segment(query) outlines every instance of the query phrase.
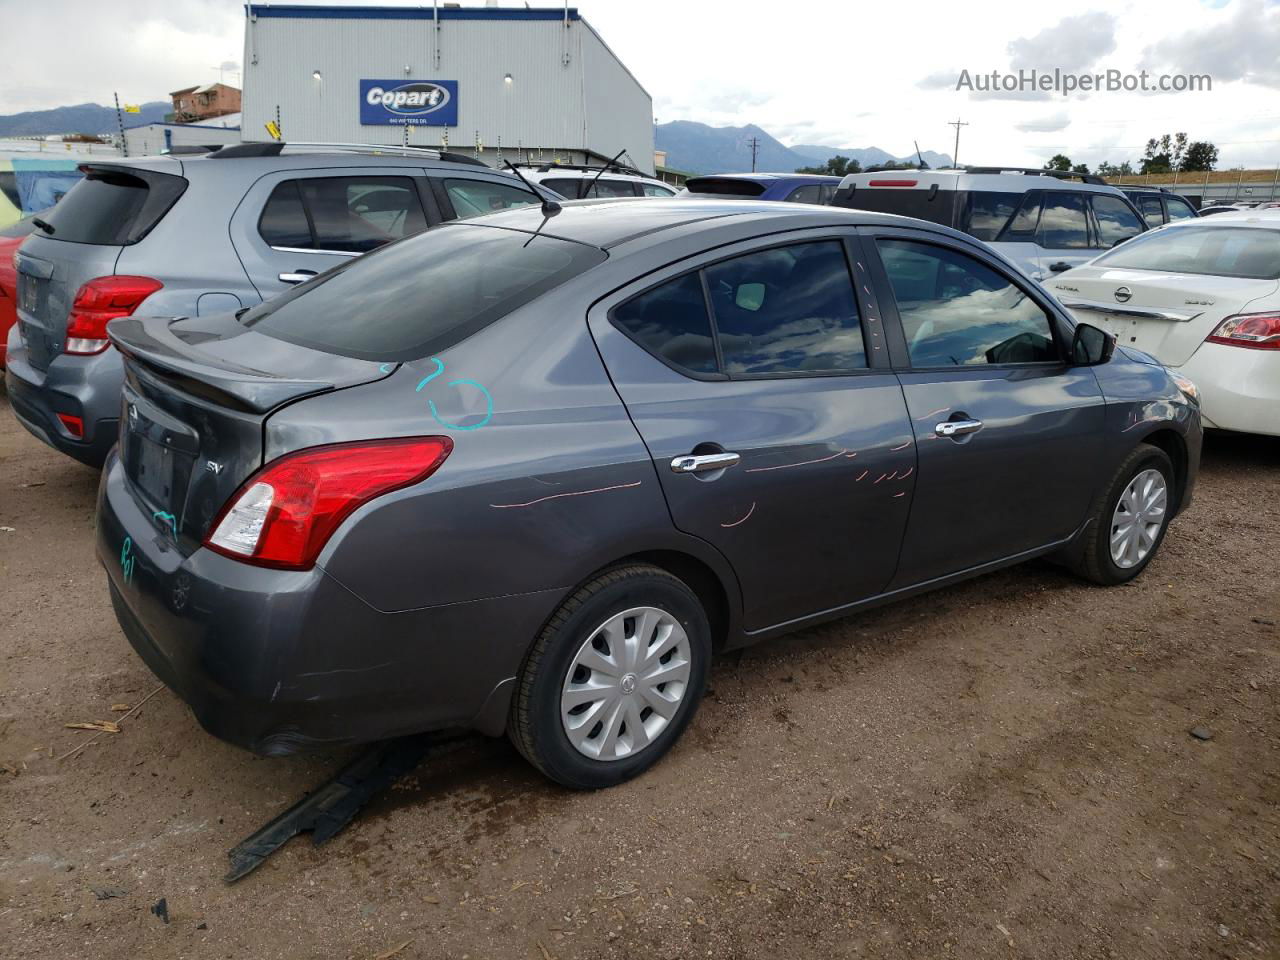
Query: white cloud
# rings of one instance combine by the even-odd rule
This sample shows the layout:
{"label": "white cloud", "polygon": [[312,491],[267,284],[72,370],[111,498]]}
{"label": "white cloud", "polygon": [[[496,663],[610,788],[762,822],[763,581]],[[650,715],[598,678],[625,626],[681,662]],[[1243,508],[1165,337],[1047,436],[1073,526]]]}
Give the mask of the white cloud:
{"label": "white cloud", "polygon": [[1014,123],[1015,129],[1023,132],[1036,133],[1056,132],[1063,130],[1070,125],[1071,120],[1067,113],[1063,111],[1052,115]]}

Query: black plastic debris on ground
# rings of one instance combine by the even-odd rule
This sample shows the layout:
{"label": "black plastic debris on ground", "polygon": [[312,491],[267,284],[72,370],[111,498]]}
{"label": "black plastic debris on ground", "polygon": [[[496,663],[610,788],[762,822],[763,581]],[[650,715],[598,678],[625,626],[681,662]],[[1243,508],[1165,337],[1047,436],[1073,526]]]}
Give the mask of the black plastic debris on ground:
{"label": "black plastic debris on ground", "polygon": [[419,735],[388,741],[374,746],[294,805],[267,823],[227,853],[232,867],[223,880],[231,884],[256,869],[272,854],[299,833],[311,831],[314,845],[319,846],[336,836],[372,797],[428,759],[451,751],[471,739],[471,735]]}
{"label": "black plastic debris on ground", "polygon": [[167,898],[161,897],[150,909],[153,914],[159,918],[167,925],[170,921],[167,905]]}

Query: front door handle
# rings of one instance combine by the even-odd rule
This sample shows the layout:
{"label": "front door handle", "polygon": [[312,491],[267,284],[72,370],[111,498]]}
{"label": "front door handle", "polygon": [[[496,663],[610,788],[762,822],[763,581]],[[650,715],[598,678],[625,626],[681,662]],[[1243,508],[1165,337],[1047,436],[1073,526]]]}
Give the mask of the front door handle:
{"label": "front door handle", "polygon": [[293,284],[303,283],[317,275],[317,271],[303,269],[299,269],[294,272],[280,273],[277,278],[282,282]]}
{"label": "front door handle", "polygon": [[981,420],[973,419],[965,419],[938,423],[935,428],[935,434],[940,437],[953,438],[974,433],[980,430],[984,425]]}
{"label": "front door handle", "polygon": [[724,469],[735,465],[740,462],[740,455],[729,452],[697,455],[693,454],[678,456],[669,461],[671,470],[676,473],[697,473]]}

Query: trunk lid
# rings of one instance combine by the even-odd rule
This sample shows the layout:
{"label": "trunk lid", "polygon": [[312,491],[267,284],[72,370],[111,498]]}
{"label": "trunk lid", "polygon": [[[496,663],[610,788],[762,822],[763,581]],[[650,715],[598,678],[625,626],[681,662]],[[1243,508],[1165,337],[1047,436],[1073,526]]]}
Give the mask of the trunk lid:
{"label": "trunk lid", "polygon": [[44,218],[53,233],[37,228],[24,242],[16,259],[19,331],[27,344],[32,365],[43,371],[63,349],[70,311],[79,288],[88,280],[113,275],[124,247],[139,242],[159,222],[187,188],[180,162],[167,158],[154,158],[138,166],[114,163],[93,163],[80,166],[85,175]]}
{"label": "trunk lid", "polygon": [[1077,320],[1101,327],[1116,335],[1121,344],[1145,351],[1167,366],[1179,366],[1186,362],[1225,317],[1248,311],[1250,303],[1274,294],[1280,286],[1280,282],[1270,279],[1252,279],[1117,268],[1086,267],[1044,282]]}
{"label": "trunk lid", "polygon": [[263,463],[263,425],[272,412],[296,400],[381,379],[394,369],[390,365],[335,355],[287,343],[242,327],[233,314],[195,318],[122,318],[109,324],[109,337],[124,356],[126,374],[121,415],[120,458],[131,489],[152,515],[156,528],[176,541],[185,554],[195,550],[229,497]]}
{"label": "trunk lid", "polygon": [[36,231],[23,242],[16,259],[17,283],[17,311],[19,331],[28,348],[31,365],[42,371],[62,352],[69,312],[77,292],[84,283],[94,278],[113,275],[123,245],[94,245],[63,242]]}

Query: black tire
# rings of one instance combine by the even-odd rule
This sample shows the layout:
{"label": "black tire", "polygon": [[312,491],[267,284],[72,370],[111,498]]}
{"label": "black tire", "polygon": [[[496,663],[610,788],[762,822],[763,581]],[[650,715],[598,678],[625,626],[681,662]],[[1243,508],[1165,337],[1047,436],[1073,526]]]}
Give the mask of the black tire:
{"label": "black tire", "polygon": [[[1140,443],[1124,460],[1093,502],[1086,527],[1082,534],[1077,554],[1070,566],[1080,576],[1100,585],[1113,586],[1131,581],[1143,571],[1158,551],[1167,532],[1177,494],[1175,473],[1168,455],[1156,446]],[[1132,567],[1121,567],[1112,558],[1110,548],[1113,516],[1121,496],[1131,481],[1142,471],[1155,468],[1163,475],[1168,492],[1164,521],[1155,540],[1146,556]]]}
{"label": "black tire", "polygon": [[[637,564],[610,569],[575,591],[554,614],[532,646],[519,676],[508,722],[507,735],[524,757],[547,777],[573,789],[596,789],[616,785],[642,773],[668,752],[693,717],[704,692],[712,649],[710,625],[699,599],[683,581],[654,566]],[[579,752],[570,741],[561,719],[561,693],[568,670],[579,650],[610,617],[637,606],[653,606],[668,613],[682,625],[689,640],[689,680],[676,712],[651,742],[633,756],[609,760],[593,759]]]}

